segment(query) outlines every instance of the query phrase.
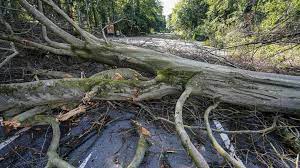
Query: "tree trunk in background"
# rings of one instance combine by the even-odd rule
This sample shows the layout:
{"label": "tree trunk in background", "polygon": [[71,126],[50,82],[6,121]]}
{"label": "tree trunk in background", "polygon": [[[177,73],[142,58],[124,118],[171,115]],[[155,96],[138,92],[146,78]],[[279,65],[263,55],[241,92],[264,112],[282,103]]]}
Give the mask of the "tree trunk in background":
{"label": "tree trunk in background", "polygon": [[94,24],[96,28],[99,26],[99,15],[96,8],[94,7],[91,9],[93,10],[93,14]]}
{"label": "tree trunk in background", "polygon": [[[66,0],[66,12],[71,19],[74,20],[75,20],[74,11],[75,13],[74,8],[73,0]],[[73,34],[76,32],[73,27],[70,29],[70,32]]]}

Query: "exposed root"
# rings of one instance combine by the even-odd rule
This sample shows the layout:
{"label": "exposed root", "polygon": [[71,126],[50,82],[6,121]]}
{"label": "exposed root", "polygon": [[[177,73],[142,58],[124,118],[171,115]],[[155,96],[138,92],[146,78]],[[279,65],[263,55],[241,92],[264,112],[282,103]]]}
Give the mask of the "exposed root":
{"label": "exposed root", "polygon": [[140,137],[139,138],[138,144],[135,155],[133,159],[129,165],[128,164],[127,168],[138,168],[139,166],[142,162],[144,157],[147,150],[150,146],[150,141],[149,143],[148,139],[150,135],[150,132],[145,128],[141,126],[142,125],[135,121],[133,121],[133,123],[136,128],[138,132]]}
{"label": "exposed root", "polygon": [[193,88],[189,87],[182,93],[176,104],[175,115],[175,122],[176,130],[179,136],[184,147],[188,154],[189,154],[196,165],[198,167],[204,168],[208,168],[209,166],[205,159],[204,158],[197,149],[192,143],[187,133],[184,128],[182,116],[182,110],[184,103],[191,93]]}
{"label": "exposed root", "polygon": [[236,167],[241,168],[245,168],[244,164],[238,159],[237,159],[233,157],[225,151],[217,141],[213,135],[212,131],[210,127],[209,120],[209,113],[218,106],[219,103],[215,103],[215,104],[207,108],[206,112],[205,110],[204,119],[206,124],[207,130],[208,135],[210,140],[211,140],[213,146],[221,156],[222,156],[228,161]]}
{"label": "exposed root", "polygon": [[46,123],[51,125],[53,133],[52,139],[49,147],[47,153],[48,158],[48,162],[46,168],[54,167],[63,168],[76,168],[67,162],[60,158],[57,152],[57,150],[59,146],[60,137],[60,133],[59,122],[57,122],[55,118],[46,116],[33,116],[35,117],[31,118],[28,120],[29,124],[33,125],[37,125],[44,124]]}

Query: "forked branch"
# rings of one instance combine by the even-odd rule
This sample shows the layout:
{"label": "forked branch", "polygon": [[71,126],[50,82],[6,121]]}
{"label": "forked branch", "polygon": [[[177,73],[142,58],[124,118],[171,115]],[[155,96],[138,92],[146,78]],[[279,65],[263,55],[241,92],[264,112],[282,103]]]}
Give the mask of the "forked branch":
{"label": "forked branch", "polygon": [[[70,49],[71,49],[69,45],[65,43],[61,43],[54,41],[53,41],[50,39],[49,38],[47,33],[47,29],[45,25],[42,24],[42,35],[45,41],[51,46],[55,48]],[[38,3],[38,7],[40,12],[43,14],[43,5],[41,0],[39,0]]]}
{"label": "forked branch", "polygon": [[202,155],[193,144],[190,139],[186,131],[185,132],[182,116],[182,111],[184,103],[191,93],[193,89],[190,87],[188,87],[182,94],[178,100],[176,104],[175,115],[175,122],[176,130],[181,140],[182,144],[187,152],[189,154],[196,165],[198,167],[204,168],[208,168],[209,166],[205,159]]}
{"label": "forked branch", "polygon": [[[8,62],[17,55],[19,54],[19,53],[16,48],[13,42],[10,42],[11,49],[4,49],[8,51],[13,51],[13,53],[6,57],[0,64],[0,68]],[[10,33],[12,35],[14,34],[13,30],[9,23],[6,22],[2,16],[0,16],[0,23],[3,24]]]}
{"label": "forked branch", "polygon": [[236,159],[226,152],[217,141],[213,135],[212,131],[210,127],[209,120],[209,113],[218,106],[219,103],[218,102],[213,105],[207,108],[206,112],[205,110],[204,118],[207,129],[207,131],[209,138],[211,141],[213,146],[221,156],[222,156],[232,164],[235,166],[233,167],[241,168],[245,168],[244,164],[238,159]]}
{"label": "forked branch", "polygon": [[49,29],[64,40],[68,43],[73,45],[76,46],[84,46],[84,42],[81,40],[68,33],[62,29],[54,23],[39,11],[29,3],[25,0],[20,0],[20,4],[36,19],[41,23],[43,24]]}
{"label": "forked branch", "polygon": [[75,28],[84,39],[88,42],[92,42],[94,40],[91,38],[91,34],[90,34],[78,26],[78,24],[74,21],[61,9],[51,0],[41,0],[44,2],[48,5],[52,7],[54,11],[55,11],[59,14],[69,23]]}
{"label": "forked branch", "polygon": [[58,146],[59,148],[60,134],[61,134],[60,131],[59,124],[56,120],[55,118],[46,116],[35,116],[32,118],[28,119],[29,124],[33,125],[50,124],[52,128],[53,134],[51,142],[47,152],[48,160],[48,164],[47,162],[46,168],[54,167],[63,168],[76,168],[67,162],[60,158],[57,152]]}
{"label": "forked branch", "polygon": [[17,51],[13,42],[10,43],[12,49],[10,49],[14,52],[13,53],[6,57],[0,64],[0,69],[2,67],[7,63],[13,58],[20,53]]}

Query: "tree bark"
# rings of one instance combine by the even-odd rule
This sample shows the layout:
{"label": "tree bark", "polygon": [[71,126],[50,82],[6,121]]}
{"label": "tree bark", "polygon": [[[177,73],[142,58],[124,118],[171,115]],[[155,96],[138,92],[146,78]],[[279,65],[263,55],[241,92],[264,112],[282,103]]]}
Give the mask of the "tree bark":
{"label": "tree bark", "polygon": [[[187,83],[193,76],[193,81],[189,84],[193,88],[192,95],[199,95],[211,98],[218,98],[223,102],[252,107],[258,110],[275,112],[279,112],[299,115],[300,109],[300,77],[268,73],[256,72],[200,62],[183,58],[170,54],[132,46],[115,43],[106,44],[103,40],[99,39],[78,27],[74,21],[73,23],[69,17],[56,8],[55,3],[47,3],[51,6],[76,28],[81,31],[80,34],[84,37],[85,41],[77,38],[66,32],[59,27],[25,0],[20,0],[20,4],[39,21],[43,24],[50,30],[62,38],[71,46],[70,49],[53,47],[28,41],[28,40],[10,36],[0,35],[0,39],[13,41],[18,44],[35,47],[57,54],[64,54],[97,61],[97,62],[120,67],[128,67],[141,70],[155,74],[158,82],[164,82],[169,87],[176,87],[181,86],[181,92],[185,89]],[[56,88],[64,93],[63,89],[69,89],[66,87]],[[45,84],[48,82],[40,82]],[[1,86],[2,88],[9,86]],[[3,98],[3,90],[1,94]],[[71,81],[76,79],[66,80]]]}
{"label": "tree bark", "polygon": [[256,109],[266,111],[299,114],[300,108],[300,77],[277,74],[250,71],[218,65],[216,65],[190,60],[166,53],[162,53],[142,48],[141,48],[126,45],[114,44],[110,46],[87,46],[87,52],[82,52],[82,50],[72,50],[80,57],[96,60],[99,62],[122,67],[130,67],[144,71],[151,72],[157,75],[161,81],[165,82],[170,85],[180,85],[184,86],[190,78],[196,76],[196,80],[193,84],[193,95],[199,95],[211,98],[219,97],[221,101],[234,104],[241,105],[250,106]]}
{"label": "tree bark", "polygon": [[[153,99],[158,99],[167,95],[183,93],[177,103],[176,110],[176,128],[187,150],[192,156],[197,166],[208,167],[205,160],[193,145],[188,139],[184,130],[181,117],[182,107],[183,103],[189,95],[197,95],[219,100],[223,102],[255,108],[257,110],[286,113],[300,116],[300,77],[250,71],[223,66],[210,64],[187,59],[167,53],[163,53],[147,49],[105,41],[98,38],[81,28],[62,10],[51,0],[42,0],[46,4],[52,7],[54,11],[62,16],[84,38],[78,38],[63,30],[43,14],[42,9],[42,5],[40,2],[40,11],[25,0],[19,0],[20,4],[36,19],[43,25],[43,35],[48,44],[43,44],[32,41],[13,35],[0,34],[0,39],[13,42],[17,45],[32,49],[36,48],[57,54],[93,60],[100,63],[121,67],[128,67],[157,75],[154,79],[148,80],[135,71],[129,69],[113,70],[102,72],[89,78],[79,79],[78,78],[46,80],[34,82],[11,84],[4,84],[0,85],[0,112],[12,115],[27,110],[21,117],[35,115],[37,107],[49,107],[49,109],[56,107],[61,104],[69,103],[73,101],[85,103],[92,99],[132,101],[139,101]],[[59,158],[56,152],[58,145],[60,133],[58,123],[53,119],[46,118],[48,123],[50,123],[54,131],[52,142],[47,153],[49,158],[48,162],[48,166],[71,167],[68,163]],[[58,43],[47,38],[47,29],[62,39],[66,43]],[[136,159],[138,164],[141,162],[141,157]],[[140,155],[144,155],[143,149]]]}

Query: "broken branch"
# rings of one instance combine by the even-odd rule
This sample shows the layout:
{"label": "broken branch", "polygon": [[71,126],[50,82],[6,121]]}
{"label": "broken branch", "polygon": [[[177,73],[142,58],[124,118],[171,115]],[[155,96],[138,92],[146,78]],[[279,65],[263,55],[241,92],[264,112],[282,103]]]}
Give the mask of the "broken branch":
{"label": "broken branch", "polygon": [[209,166],[208,164],[202,155],[193,144],[190,139],[187,133],[184,128],[182,116],[182,110],[184,103],[191,93],[193,89],[190,87],[188,87],[182,94],[178,100],[176,104],[175,115],[175,122],[176,130],[179,136],[184,147],[188,154],[189,154],[196,165],[198,167],[204,168],[208,168]]}
{"label": "broken branch", "polygon": [[204,119],[206,124],[207,130],[208,135],[210,140],[211,140],[213,146],[221,156],[222,156],[232,164],[235,166],[233,167],[241,168],[245,168],[244,164],[238,159],[236,159],[227,153],[219,144],[213,135],[212,131],[210,127],[209,120],[209,113],[218,106],[219,102],[218,102],[213,105],[207,108],[206,112],[205,110]]}
{"label": "broken branch", "polygon": [[128,164],[127,168],[138,168],[141,163],[142,163],[144,157],[147,150],[150,146],[150,142],[146,139],[150,136],[150,132],[145,128],[141,126],[141,124],[135,121],[133,121],[133,125],[136,127],[137,131],[139,134],[139,139],[138,144],[137,146],[135,155],[133,159],[129,165]]}

